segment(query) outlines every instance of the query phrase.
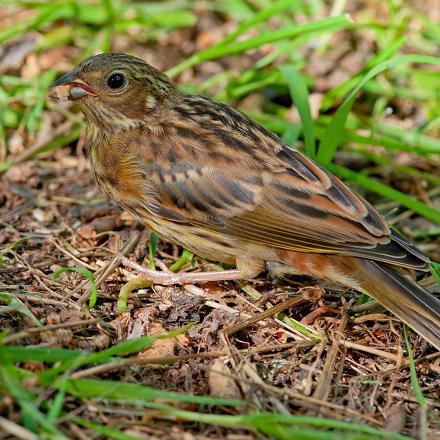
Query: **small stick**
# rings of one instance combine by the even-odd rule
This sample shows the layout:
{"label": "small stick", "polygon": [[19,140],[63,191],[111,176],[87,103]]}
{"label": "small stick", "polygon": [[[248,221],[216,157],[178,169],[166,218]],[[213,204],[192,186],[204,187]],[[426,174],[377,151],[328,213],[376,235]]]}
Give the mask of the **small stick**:
{"label": "small stick", "polygon": [[[60,300],[51,299],[44,296],[39,296],[34,294],[18,293],[14,293],[14,294],[17,298],[26,300],[31,302],[35,302],[44,304],[48,304],[60,306],[68,306],[75,309],[80,310],[80,306],[75,302],[71,301],[72,302],[63,302]],[[0,286],[0,288],[5,288],[1,286]]]}
{"label": "small stick", "polygon": [[344,333],[348,320],[347,310],[346,309],[338,326],[337,335],[333,340],[332,344],[327,355],[320,378],[313,394],[313,397],[322,400],[327,400],[330,393],[330,389],[333,376],[335,370],[335,366],[338,356],[339,352],[338,345],[338,334],[341,335]]}
{"label": "small stick", "polygon": [[[366,378],[372,376],[374,377],[379,376],[384,376],[384,375],[393,373],[401,370],[409,366],[410,362],[408,358],[407,358],[403,360],[399,366],[389,368],[382,371],[373,372],[368,374],[365,376]],[[440,357],[440,351],[433,353],[423,356],[414,360],[414,364],[418,364],[422,362],[435,359],[439,357]],[[361,346],[364,347],[365,349],[365,346]],[[396,358],[398,357],[397,355]]]}
{"label": "small stick", "polygon": [[[96,279],[95,284],[97,289],[107,278],[121,263],[121,256],[125,258],[124,256],[132,251],[138,242],[140,238],[140,234],[136,234],[130,238],[121,250],[113,259]],[[88,290],[83,294],[81,296],[78,301],[81,305],[85,303],[89,298],[92,292],[92,286],[90,286]]]}
{"label": "small stick", "polygon": [[12,435],[16,438],[22,440],[38,440],[38,436],[12,421],[0,416],[0,428],[2,428],[3,432]]}
{"label": "small stick", "polygon": [[239,331],[256,323],[257,322],[272,316],[285,310],[291,307],[295,307],[307,301],[301,297],[299,298],[293,298],[270,308],[244,321],[240,322],[225,329],[221,331],[229,336]]}
{"label": "small stick", "polygon": [[38,333],[46,331],[50,331],[59,329],[66,328],[76,327],[84,325],[93,324],[101,321],[100,317],[88,320],[75,321],[57,324],[53,325],[49,325],[42,327],[38,327],[32,328],[18,332],[9,336],[7,336],[3,339],[3,343],[7,344],[8,343],[14,342],[28,336],[32,334]]}
{"label": "small stick", "polygon": [[52,238],[51,241],[54,246],[66,255],[83,266],[91,270],[95,271],[96,267],[93,266],[82,260],[73,254],[73,253],[66,249],[55,240],[57,239]]}
{"label": "small stick", "polygon": [[359,344],[349,341],[343,340],[339,340],[338,343],[348,348],[349,348],[365,352],[379,356],[390,360],[394,362],[396,364],[398,360],[398,356],[384,351],[373,347],[369,347],[364,345]]}

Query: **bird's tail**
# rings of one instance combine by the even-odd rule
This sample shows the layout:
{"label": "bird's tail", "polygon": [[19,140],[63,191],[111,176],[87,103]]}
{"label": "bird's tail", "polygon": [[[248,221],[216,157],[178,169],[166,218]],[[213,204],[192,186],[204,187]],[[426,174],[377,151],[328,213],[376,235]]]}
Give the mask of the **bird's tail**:
{"label": "bird's tail", "polygon": [[440,300],[416,283],[410,276],[390,265],[360,258],[355,258],[355,269],[357,273],[352,274],[363,290],[407,324],[440,351]]}

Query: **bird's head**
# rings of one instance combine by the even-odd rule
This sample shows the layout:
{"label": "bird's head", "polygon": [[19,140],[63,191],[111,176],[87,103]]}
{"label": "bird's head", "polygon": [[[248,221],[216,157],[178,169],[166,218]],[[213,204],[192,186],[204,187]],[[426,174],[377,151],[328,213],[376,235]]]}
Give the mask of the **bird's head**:
{"label": "bird's head", "polygon": [[55,81],[51,86],[52,91],[50,96],[56,99],[73,101],[78,103],[90,123],[105,132],[113,133],[154,121],[166,108],[174,103],[179,98],[180,94],[173,82],[165,75],[142,60],[125,54],[112,53],[93,56],[82,61],[78,66]]}

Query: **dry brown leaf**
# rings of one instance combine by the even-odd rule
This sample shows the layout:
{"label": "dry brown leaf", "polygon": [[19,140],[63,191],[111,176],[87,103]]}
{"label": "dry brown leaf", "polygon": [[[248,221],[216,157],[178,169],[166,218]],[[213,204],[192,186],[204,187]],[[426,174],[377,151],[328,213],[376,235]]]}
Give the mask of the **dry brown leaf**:
{"label": "dry brown leaf", "polygon": [[[176,344],[176,340],[174,339],[158,339],[141,354],[141,356],[152,357],[164,357],[173,355]],[[149,336],[160,335],[166,334],[167,330],[157,321],[150,322],[148,326],[148,332]]]}
{"label": "dry brown leaf", "polygon": [[224,358],[218,358],[211,364],[211,368],[208,375],[208,383],[211,395],[219,397],[228,398],[240,398],[240,391],[234,379],[230,378],[231,372],[228,366],[224,362]]}
{"label": "dry brown leaf", "polygon": [[318,301],[322,298],[325,293],[324,289],[318,286],[308,286],[310,287],[305,287],[300,289],[299,293],[306,299],[308,300],[317,302]]}
{"label": "dry brown leaf", "polygon": [[136,309],[133,313],[132,318],[128,330],[127,339],[140,338],[148,334],[150,316],[150,312],[148,308],[142,308]]}
{"label": "dry brown leaf", "polygon": [[53,222],[54,218],[54,213],[51,211],[44,210],[39,208],[35,208],[32,212],[33,217],[39,222],[49,224]]}
{"label": "dry brown leaf", "polygon": [[316,319],[321,316],[330,313],[339,313],[336,311],[328,307],[319,307],[301,319],[300,323],[308,325],[313,324]]}
{"label": "dry brown leaf", "polygon": [[95,228],[92,224],[88,223],[79,227],[77,230],[78,235],[85,239],[96,239],[97,235],[96,229]]}
{"label": "dry brown leaf", "polygon": [[354,319],[354,322],[358,324],[363,323],[367,321],[389,321],[390,317],[382,313],[371,313],[373,314],[364,315],[360,317]]}
{"label": "dry brown leaf", "polygon": [[389,410],[386,415],[385,429],[390,432],[401,433],[405,425],[405,421],[406,417],[405,409],[401,402],[400,402],[391,406]]}
{"label": "dry brown leaf", "polygon": [[117,335],[117,341],[125,340],[127,336],[130,327],[132,323],[132,318],[130,314],[131,313],[126,312],[117,316],[114,320],[109,323],[115,330]]}

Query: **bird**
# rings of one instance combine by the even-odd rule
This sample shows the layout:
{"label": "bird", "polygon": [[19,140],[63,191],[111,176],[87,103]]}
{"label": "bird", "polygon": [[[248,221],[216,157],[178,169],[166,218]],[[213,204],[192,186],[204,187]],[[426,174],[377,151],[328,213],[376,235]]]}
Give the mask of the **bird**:
{"label": "bird", "polygon": [[[90,150],[91,170],[97,184],[109,199],[141,220],[145,225],[167,241],[177,244],[208,260],[235,265],[236,269],[222,271],[178,274],[173,279],[178,282],[255,278],[265,270],[274,275],[301,274],[328,281],[368,294],[440,351],[440,300],[416,283],[414,276],[416,271],[429,271],[430,260],[396,230],[390,228],[382,215],[373,206],[334,175],[237,109],[206,97],[181,91],[169,77],[143,60],[124,53],[104,53],[87,58],[51,85],[51,98],[74,101],[86,117],[86,134]],[[159,282],[169,274],[148,270],[152,279]]]}

